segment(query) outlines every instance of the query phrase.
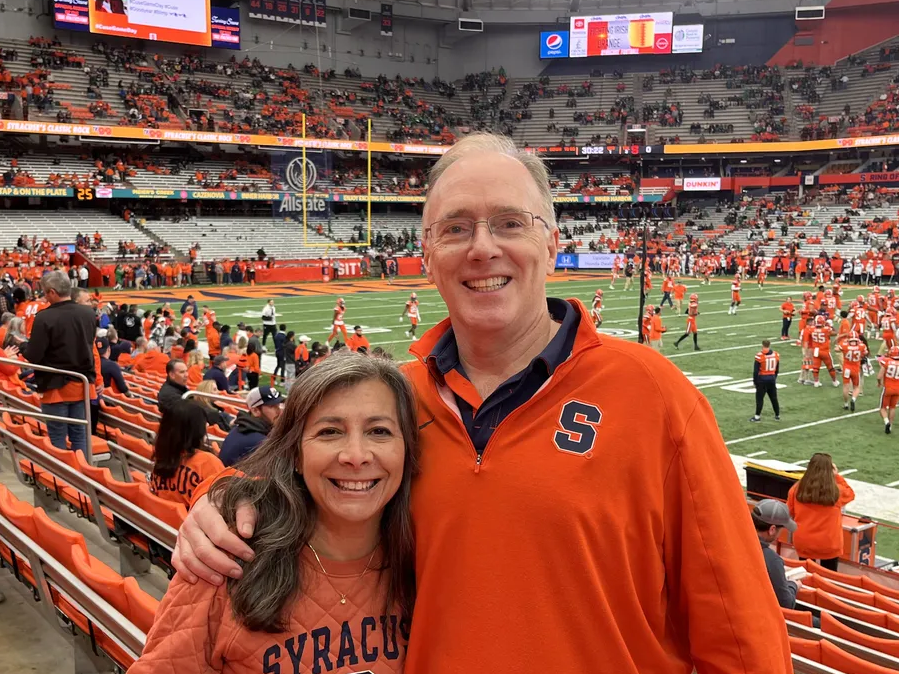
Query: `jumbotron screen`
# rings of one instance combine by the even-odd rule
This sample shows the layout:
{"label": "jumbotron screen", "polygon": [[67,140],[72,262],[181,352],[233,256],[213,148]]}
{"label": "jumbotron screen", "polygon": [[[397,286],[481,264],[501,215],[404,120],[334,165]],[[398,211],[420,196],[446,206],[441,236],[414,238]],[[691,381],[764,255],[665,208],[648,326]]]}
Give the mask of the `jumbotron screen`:
{"label": "jumbotron screen", "polygon": [[570,17],[569,56],[573,58],[595,56],[607,56],[649,54],[670,54],[672,49],[673,12]]}
{"label": "jumbotron screen", "polygon": [[96,34],[120,36],[144,40],[171,42],[180,44],[235,49],[239,49],[239,10],[220,7],[210,8],[210,0],[54,0],[54,25],[58,28],[91,32]]}

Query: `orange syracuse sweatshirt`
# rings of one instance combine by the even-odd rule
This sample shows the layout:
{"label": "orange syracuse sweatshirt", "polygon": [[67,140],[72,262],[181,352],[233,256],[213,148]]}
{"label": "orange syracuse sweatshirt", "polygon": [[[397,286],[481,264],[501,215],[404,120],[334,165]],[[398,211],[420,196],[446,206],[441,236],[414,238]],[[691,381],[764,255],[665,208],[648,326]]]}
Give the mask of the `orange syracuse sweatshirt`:
{"label": "orange syracuse sweatshirt", "polygon": [[[141,658],[128,670],[129,674],[304,674],[367,672],[374,674],[397,674],[402,673],[410,627],[394,613],[383,614],[387,579],[379,583],[380,552],[376,554],[367,573],[359,579],[371,556],[346,562],[323,560],[330,577],[325,577],[308,548],[302,554],[300,563],[306,564],[307,592],[296,600],[290,615],[289,629],[282,633],[252,632],[240,625],[233,617],[226,587],[215,587],[201,581],[194,585],[187,584],[176,573],[161,603]],[[341,604],[338,591],[347,595],[347,604]]]}
{"label": "orange syracuse sweatshirt", "polygon": [[833,506],[803,503],[796,499],[798,483],[792,486],[788,494],[787,504],[791,514],[798,526],[793,535],[793,543],[800,557],[815,559],[830,559],[841,556],[843,551],[842,507],[854,500],[856,494],[841,475],[835,475],[840,494],[838,502]]}

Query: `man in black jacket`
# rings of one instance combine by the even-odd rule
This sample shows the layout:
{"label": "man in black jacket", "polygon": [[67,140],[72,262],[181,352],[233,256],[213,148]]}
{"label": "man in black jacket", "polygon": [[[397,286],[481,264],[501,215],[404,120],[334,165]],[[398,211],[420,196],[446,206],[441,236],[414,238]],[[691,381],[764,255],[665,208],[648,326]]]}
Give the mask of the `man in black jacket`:
{"label": "man in black jacket", "polygon": [[256,449],[265,439],[282,412],[284,399],[276,389],[266,386],[251,389],[246,398],[249,411],[240,411],[228,435],[222,444],[220,457],[225,466],[231,466]]}
{"label": "man in black jacket", "polygon": [[124,378],[120,367],[115,361],[110,358],[111,354],[111,345],[108,338],[97,338],[96,345],[101,361],[101,372],[105,388],[112,386],[120,393],[127,394],[129,390],[127,383]]}
{"label": "man in black jacket", "polygon": [[228,378],[224,371],[224,365],[228,362],[228,358],[222,355],[218,355],[212,360],[212,365],[203,377],[204,380],[210,380],[215,382],[218,390],[224,392],[230,392]]}
{"label": "man in black jacket", "polygon": [[164,412],[176,404],[181,400],[183,394],[187,392],[188,367],[184,361],[179,359],[173,359],[168,362],[166,366],[166,380],[160,389],[157,395],[157,404],[160,412]]}
{"label": "man in black jacket", "polygon": [[[72,287],[65,272],[55,271],[43,276],[40,282],[44,295],[50,306],[36,315],[25,355],[28,362],[83,374],[92,385],[97,381],[93,349],[96,324],[95,313],[91,307],[75,303],[71,298]],[[42,399],[42,413],[78,420],[85,420],[85,396],[82,380],[63,374],[35,371],[34,379]],[[86,450],[86,429],[84,425],[55,421],[47,421],[48,436],[54,447],[67,450],[66,437],[70,440],[72,450]]]}
{"label": "man in black jacket", "polygon": [[139,317],[136,313],[137,305],[132,305],[126,308],[123,305],[122,310],[124,314],[121,318],[121,327],[116,326],[118,334],[122,339],[133,342],[142,335],[141,321]]}

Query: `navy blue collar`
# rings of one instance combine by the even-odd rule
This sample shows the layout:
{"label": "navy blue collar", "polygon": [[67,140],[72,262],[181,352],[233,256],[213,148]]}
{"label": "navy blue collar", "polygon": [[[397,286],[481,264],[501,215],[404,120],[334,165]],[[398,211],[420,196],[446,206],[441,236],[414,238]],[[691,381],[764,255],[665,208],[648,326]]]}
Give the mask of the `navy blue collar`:
{"label": "navy blue collar", "polygon": [[[580,318],[578,311],[566,300],[555,298],[547,298],[547,307],[551,317],[555,321],[561,323],[560,329],[540,354],[534,358],[524,372],[542,364],[545,369],[547,377],[553,374],[556,368],[564,362],[572,352]],[[455,369],[465,374],[460,362],[458,348],[453,330],[451,326],[441,337],[428,357],[436,366],[442,376]]]}

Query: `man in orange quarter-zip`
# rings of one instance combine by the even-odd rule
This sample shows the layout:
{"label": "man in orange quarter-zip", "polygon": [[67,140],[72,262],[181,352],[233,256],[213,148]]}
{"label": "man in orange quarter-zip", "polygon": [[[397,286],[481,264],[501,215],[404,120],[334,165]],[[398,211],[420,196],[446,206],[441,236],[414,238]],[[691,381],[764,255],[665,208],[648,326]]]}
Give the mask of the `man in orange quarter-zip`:
{"label": "man in orange quarter-zip", "polygon": [[[708,402],[668,359],[637,344],[598,334],[581,302],[546,297],[546,275],[553,273],[559,240],[546,168],[536,155],[517,150],[509,139],[476,133],[459,140],[432,168],[422,226],[426,272],[446,303],[449,315],[410,348],[416,360],[404,369],[417,392],[422,468],[412,487],[412,511],[416,536],[417,595],[404,674],[469,674],[477,672],[528,674],[786,674],[792,671],[787,634],[766,570],[743,494]],[[220,583],[225,576],[240,576],[240,568],[226,553],[251,560],[253,551],[227,527],[209,498],[196,496],[172,559],[182,578]],[[238,510],[236,530],[249,539],[254,525],[251,507]]]}

